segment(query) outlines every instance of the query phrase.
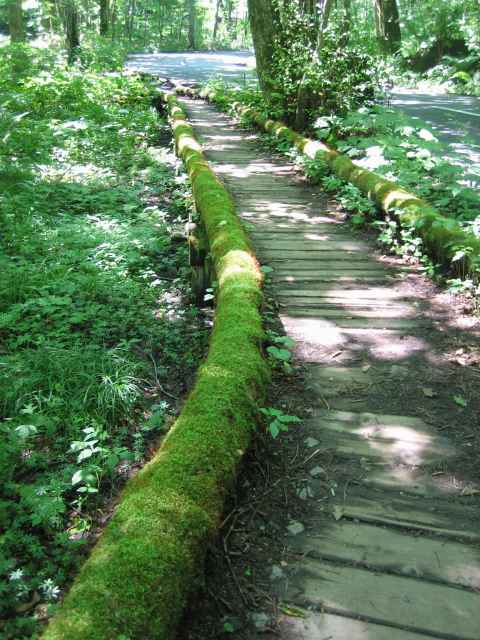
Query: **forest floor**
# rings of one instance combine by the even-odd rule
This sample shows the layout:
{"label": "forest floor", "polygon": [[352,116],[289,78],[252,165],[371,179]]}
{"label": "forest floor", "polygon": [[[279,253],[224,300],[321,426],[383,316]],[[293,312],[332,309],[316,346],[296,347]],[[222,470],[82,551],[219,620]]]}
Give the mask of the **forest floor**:
{"label": "forest floor", "polygon": [[0,295],[0,638],[7,640],[29,638],[45,623],[112,513],[120,488],[150,457],[176,414],[206,349],[211,321],[210,309],[204,314],[193,302],[184,227],[189,215],[190,193],[171,147],[170,127],[153,111],[151,89],[137,77],[65,70],[38,55],[17,83],[7,71],[0,81],[0,97],[3,103],[0,208]]}
{"label": "forest floor", "polygon": [[417,640],[424,638],[477,639],[480,578],[478,518],[480,514],[480,436],[478,429],[480,362],[480,325],[470,302],[441,291],[410,262],[385,256],[375,246],[373,237],[349,229],[337,204],[303,179],[289,161],[259,147],[256,134],[235,129],[231,120],[203,103],[185,102],[208,158],[233,195],[262,263],[271,267],[267,317],[277,317],[285,334],[295,341],[292,375],[282,374],[272,388],[271,405],[287,415],[300,415],[302,422],[270,443],[267,436],[259,437],[224,520],[218,545],[212,549],[206,588],[187,612],[181,638],[280,636],[286,638],[353,638]]}

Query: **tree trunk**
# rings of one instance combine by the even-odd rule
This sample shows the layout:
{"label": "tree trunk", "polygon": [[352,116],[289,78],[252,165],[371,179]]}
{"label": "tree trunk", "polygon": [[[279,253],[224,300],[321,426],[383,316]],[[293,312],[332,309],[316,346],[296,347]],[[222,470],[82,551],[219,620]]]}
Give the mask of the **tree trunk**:
{"label": "tree trunk", "polygon": [[277,22],[277,16],[273,5],[272,0],[248,0],[249,17],[256,59],[257,71],[260,87],[265,98],[269,98],[273,89],[272,67],[275,30],[275,26]]}
{"label": "tree trunk", "polygon": [[221,18],[222,0],[217,0],[216,10],[215,17],[213,33],[212,39],[214,44],[216,43],[217,38],[218,34],[218,30],[221,22]]}
{"label": "tree trunk", "polygon": [[[301,132],[305,127],[307,120],[307,112],[308,108],[312,108],[312,102],[311,91],[307,84],[307,76],[305,74],[300,81],[297,94],[297,99],[295,119],[295,128]],[[328,25],[330,16],[335,0],[322,0],[316,3],[317,21],[316,47],[318,52],[322,49],[324,41],[324,35]],[[311,5],[307,5],[305,9],[316,10]]]}
{"label": "tree trunk", "polygon": [[109,8],[109,0],[99,0],[100,14],[100,19],[99,32],[101,36],[106,36],[109,31],[109,17],[110,13]]}
{"label": "tree trunk", "polygon": [[22,0],[8,0],[8,15],[10,39],[11,43],[18,43],[26,41],[26,35],[23,21]]}
{"label": "tree trunk", "polygon": [[381,51],[387,54],[394,54],[399,50],[401,43],[401,36],[399,12],[396,0],[375,0],[375,21],[377,37]]}
{"label": "tree trunk", "polygon": [[343,0],[343,11],[341,21],[341,29],[340,46],[345,48],[350,38],[350,34],[352,23],[352,9],[351,0]]}
{"label": "tree trunk", "polygon": [[186,0],[186,6],[188,14],[188,50],[195,50],[195,23],[196,13],[195,0]]}
{"label": "tree trunk", "polygon": [[111,40],[114,41],[116,36],[116,32],[117,14],[116,0],[113,0],[111,8],[109,21],[110,25]]}
{"label": "tree trunk", "polygon": [[78,9],[75,0],[63,0],[63,19],[66,38],[68,57],[68,64],[72,64],[78,56],[80,45],[79,18]]}
{"label": "tree trunk", "polygon": [[317,4],[317,9],[319,12],[318,27],[317,46],[317,50],[320,51],[323,46],[325,32],[328,26],[330,15],[335,2],[335,0],[321,0]]}

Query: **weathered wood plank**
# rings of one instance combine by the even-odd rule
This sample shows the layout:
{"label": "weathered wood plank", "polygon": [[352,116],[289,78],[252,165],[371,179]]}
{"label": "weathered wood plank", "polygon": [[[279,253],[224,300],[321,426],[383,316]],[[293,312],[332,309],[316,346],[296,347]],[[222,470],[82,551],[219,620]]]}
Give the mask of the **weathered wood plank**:
{"label": "weathered wood plank", "polygon": [[414,535],[390,528],[339,520],[328,525],[315,532],[304,533],[292,538],[290,545],[292,549],[318,559],[323,558],[367,567],[376,572],[382,571],[427,579],[474,589],[480,589],[480,548],[444,539]]}
{"label": "weathered wood plank", "polygon": [[392,625],[419,633],[469,640],[478,640],[480,613],[480,595],[444,585],[406,577],[375,573],[364,569],[337,565],[311,559],[299,563],[296,574],[290,576],[285,593],[287,600],[294,603],[356,618],[362,618],[381,624]]}
{"label": "weathered wood plank", "polygon": [[[316,427],[323,448],[334,450],[335,456],[371,460],[387,465],[404,465],[417,466],[440,462],[454,455],[455,451],[445,440],[435,439],[428,440],[419,436],[417,441],[412,434],[411,440],[377,436],[368,438],[349,434],[340,430],[341,423],[316,422],[308,420],[306,424],[310,427]],[[388,429],[384,430],[389,433]]]}
{"label": "weathered wood plank", "polygon": [[294,285],[287,287],[275,286],[275,293],[281,298],[285,297],[294,299],[299,298],[329,299],[333,298],[355,302],[364,300],[375,301],[405,300],[405,294],[397,289],[391,287],[391,282],[386,282],[384,286],[373,286],[369,283],[357,283],[337,284],[318,284],[310,285],[308,289],[306,286]]}
{"label": "weathered wood plank", "polygon": [[343,251],[352,252],[363,251],[368,252],[369,248],[366,244],[358,241],[331,239],[324,238],[316,240],[301,238],[298,240],[285,239],[269,240],[258,238],[257,245],[261,250],[267,250],[273,252],[277,252],[286,251],[285,255],[294,257],[296,253],[301,252],[306,253],[318,251]]}
{"label": "weathered wood plank", "polygon": [[370,317],[352,317],[347,314],[339,312],[338,316],[333,317],[329,320],[324,317],[320,309],[301,307],[289,307],[281,311],[281,319],[286,318],[295,319],[293,318],[314,319],[314,324],[309,329],[321,332],[327,329],[331,329],[356,328],[360,329],[413,330],[423,328],[431,327],[431,321],[426,318],[392,318]]}
{"label": "weathered wood plank", "polygon": [[438,636],[419,634],[399,628],[378,624],[371,622],[325,612],[321,613],[305,609],[303,617],[290,617],[283,614],[280,619],[280,637],[284,640],[439,640]]}
{"label": "weathered wood plank", "polygon": [[391,303],[365,299],[364,300],[352,301],[342,298],[329,297],[315,298],[300,298],[292,300],[285,297],[279,299],[279,306],[282,308],[298,308],[318,309],[325,313],[318,314],[325,318],[332,317],[377,317],[390,317],[413,318],[417,316],[415,308],[407,304],[402,304],[396,301]]}
{"label": "weathered wood plank", "polygon": [[370,491],[364,495],[359,494],[359,490],[350,488],[345,498],[339,497],[336,503],[337,507],[336,516],[377,525],[385,525],[422,532],[432,536],[439,534],[459,539],[478,543],[480,539],[480,531],[478,527],[478,510],[465,504],[452,503],[441,500],[427,499],[413,499],[409,496],[401,496],[389,491]]}

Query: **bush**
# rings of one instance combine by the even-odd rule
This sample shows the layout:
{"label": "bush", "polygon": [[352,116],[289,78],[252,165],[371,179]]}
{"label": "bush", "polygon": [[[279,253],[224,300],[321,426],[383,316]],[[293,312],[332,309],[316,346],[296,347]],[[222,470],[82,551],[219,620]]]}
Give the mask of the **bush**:
{"label": "bush", "polygon": [[308,17],[300,15],[293,2],[292,6],[283,8],[287,15],[283,29],[277,37],[274,50],[273,77],[275,89],[270,106],[270,112],[292,124],[295,116],[299,99],[299,87],[308,95],[306,124],[307,128],[318,114],[345,113],[373,99],[375,91],[377,74],[375,58],[357,48],[347,45],[342,41],[342,37],[333,30],[327,31],[322,45],[318,50],[316,42],[312,42],[312,29]]}

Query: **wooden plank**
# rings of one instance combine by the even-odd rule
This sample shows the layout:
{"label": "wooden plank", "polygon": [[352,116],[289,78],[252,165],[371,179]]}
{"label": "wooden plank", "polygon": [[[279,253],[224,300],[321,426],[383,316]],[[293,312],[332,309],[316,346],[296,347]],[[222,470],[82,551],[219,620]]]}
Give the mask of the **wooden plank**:
{"label": "wooden plank", "polygon": [[437,581],[452,585],[459,585],[473,589],[480,589],[480,550],[475,547],[440,538],[432,538],[410,534],[394,529],[344,521],[339,521],[320,528],[319,531],[303,533],[292,538],[288,544],[291,549],[318,559],[325,559],[367,567],[373,570],[398,574]]}
{"label": "wooden plank", "polygon": [[269,277],[274,285],[287,285],[300,286],[306,283],[321,284],[325,283],[329,285],[342,283],[363,285],[378,284],[382,284],[388,282],[390,285],[394,277],[378,271],[366,271],[360,272],[360,275],[344,274],[337,273],[321,275],[316,273],[315,271],[306,273],[297,274],[279,273],[275,270]]}
{"label": "wooden plank", "polygon": [[[311,264],[299,261],[295,264],[278,262],[275,266],[275,273],[286,275],[290,274],[296,276],[315,274],[321,276],[352,275],[360,278],[362,274],[357,273],[360,271],[366,275],[373,274],[383,274],[392,278],[396,277],[400,277],[404,274],[411,273],[410,269],[394,269],[390,266],[382,263],[372,261],[368,262],[356,260],[357,256],[353,256],[355,258],[348,261],[342,261],[332,265],[332,261],[315,261]],[[358,285],[361,286],[361,281]]]}
{"label": "wooden plank", "polygon": [[419,634],[400,628],[396,628],[325,612],[321,613],[305,610],[304,617],[290,617],[284,614],[279,619],[280,635],[283,640],[439,640],[438,636]]}
{"label": "wooden plank", "polygon": [[367,412],[337,411],[320,408],[313,408],[311,420],[326,428],[335,430],[340,433],[346,433],[369,439],[376,437],[402,439],[408,441],[417,441],[421,440],[430,441],[434,438],[442,438],[431,425],[426,424],[422,419],[412,416],[396,415]]}
{"label": "wooden plank", "polygon": [[[330,320],[323,316],[322,311],[318,309],[311,309],[304,307],[289,307],[281,312],[280,316],[283,323],[284,318],[291,320],[300,319],[310,319],[314,320],[315,330],[319,332],[329,329],[351,328],[362,329],[409,330],[431,327],[431,321],[426,318],[392,318],[370,317],[359,317],[355,318],[344,315],[344,317],[332,317]],[[314,330],[312,325],[310,331]]]}
{"label": "wooden plank", "polygon": [[346,283],[344,284],[318,284],[310,285],[310,288],[294,284],[288,287],[276,286],[275,291],[279,297],[302,298],[312,298],[316,299],[327,298],[331,298],[344,299],[349,301],[372,300],[382,301],[397,300],[408,302],[405,298],[405,294],[392,287],[389,281],[383,286],[373,286],[369,283],[361,284]]}
{"label": "wooden plank", "polygon": [[308,419],[305,424],[312,429],[312,433],[318,433],[317,437],[321,439],[321,446],[327,449],[332,449],[337,457],[341,457],[371,460],[387,465],[406,465],[417,466],[440,462],[454,455],[455,451],[445,439],[427,439],[420,437],[416,440],[412,436],[410,440],[376,436],[368,438],[349,434],[340,430],[340,423],[319,422]]}
{"label": "wooden plank", "polygon": [[328,256],[325,254],[314,259],[311,256],[304,259],[293,258],[288,260],[280,256],[262,255],[262,263],[271,265],[276,272],[282,272],[289,271],[293,273],[297,270],[317,270],[320,272],[328,270],[330,266],[332,270],[343,268],[348,274],[357,269],[368,270],[375,270],[375,263],[373,263],[366,257],[360,253],[353,255],[340,252],[332,252]]}
{"label": "wooden plank", "polygon": [[297,240],[285,239],[269,240],[257,238],[256,245],[259,249],[266,250],[273,252],[279,252],[284,251],[288,258],[291,254],[293,258],[299,252],[307,253],[318,251],[345,251],[350,252],[365,251],[369,251],[370,247],[364,243],[348,239],[342,240],[325,238],[317,240],[311,240],[304,237]]}
{"label": "wooden plank", "polygon": [[356,261],[371,262],[371,256],[365,253],[365,249],[350,249],[346,250],[340,249],[332,243],[326,243],[325,246],[319,245],[318,247],[307,250],[295,250],[275,249],[258,246],[256,251],[273,262],[278,261],[286,262],[295,261],[313,261],[317,259],[322,260],[343,260],[350,261],[353,257]]}
{"label": "wooden plank", "polygon": [[300,308],[318,309],[322,311],[321,315],[326,318],[331,317],[375,317],[396,317],[413,318],[417,317],[418,312],[414,307],[404,304],[395,301],[391,303],[365,299],[364,300],[352,301],[340,298],[329,297],[314,299],[316,298],[294,298],[282,297],[279,301],[279,306],[287,308]]}
{"label": "wooden plank", "polygon": [[349,241],[351,237],[341,225],[324,223],[320,223],[313,229],[308,225],[303,225],[299,223],[294,223],[287,226],[277,225],[273,231],[271,225],[258,225],[251,230],[251,236],[255,241],[272,240],[283,240],[287,239],[301,243],[304,239],[313,240],[333,238],[344,238]]}
{"label": "wooden plank", "polygon": [[375,369],[370,368],[365,370],[361,367],[329,366],[310,365],[307,370],[307,379],[309,385],[316,384],[320,384],[322,388],[329,386],[332,382],[334,384],[341,383],[356,383],[369,384],[374,380]]}
{"label": "wooden plank", "polygon": [[388,491],[363,491],[350,489],[345,499],[338,499],[336,503],[339,510],[338,514],[345,518],[378,525],[389,525],[395,527],[419,531],[432,536],[440,534],[461,540],[476,542],[480,541],[480,530],[478,526],[478,509],[461,503],[451,503],[443,500],[423,499],[419,498],[414,500],[409,496],[404,497]]}
{"label": "wooden plank", "polygon": [[[320,408],[315,410],[313,415],[325,421],[340,421],[344,423],[346,429],[364,428],[373,429],[377,427],[389,426],[400,427],[415,429],[420,432],[435,434],[435,430],[421,419],[415,416],[410,416],[390,414],[383,414],[371,412],[333,411]],[[369,369],[365,372],[362,368],[351,368],[346,371],[344,367],[312,367],[310,370],[310,375],[322,378],[327,375],[330,379],[335,376],[345,379],[345,373],[348,373],[348,377],[370,374],[372,378],[374,372],[379,373],[383,378],[384,374],[377,369]]]}
{"label": "wooden plank", "polygon": [[298,564],[297,572],[289,578],[285,595],[289,602],[347,616],[405,629],[414,632],[466,640],[478,640],[480,616],[480,594],[407,577],[378,574],[364,569],[337,565],[310,559]]}

